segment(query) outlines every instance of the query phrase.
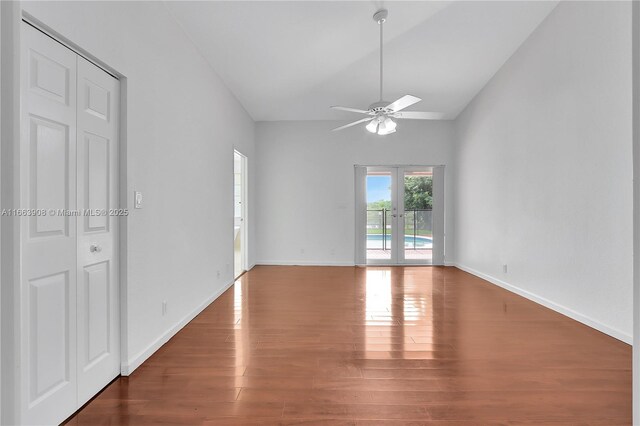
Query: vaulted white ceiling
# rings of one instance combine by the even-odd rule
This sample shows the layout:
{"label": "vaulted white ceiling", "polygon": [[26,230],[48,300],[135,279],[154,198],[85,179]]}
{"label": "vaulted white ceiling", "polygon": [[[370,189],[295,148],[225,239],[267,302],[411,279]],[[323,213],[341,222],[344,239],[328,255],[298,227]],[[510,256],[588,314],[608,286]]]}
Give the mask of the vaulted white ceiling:
{"label": "vaulted white ceiling", "polygon": [[329,109],[330,105],[342,105],[365,109],[378,99],[379,59],[379,28],[372,18],[373,13],[382,6],[389,10],[389,17],[384,27],[385,37],[385,100],[392,101],[407,93],[420,97],[424,100],[408,109],[445,112],[448,118],[455,118],[551,11],[558,2],[532,1],[386,1],[239,1],[185,2],[166,2],[171,12],[201,52],[256,121],[332,119],[350,119],[356,115]]}

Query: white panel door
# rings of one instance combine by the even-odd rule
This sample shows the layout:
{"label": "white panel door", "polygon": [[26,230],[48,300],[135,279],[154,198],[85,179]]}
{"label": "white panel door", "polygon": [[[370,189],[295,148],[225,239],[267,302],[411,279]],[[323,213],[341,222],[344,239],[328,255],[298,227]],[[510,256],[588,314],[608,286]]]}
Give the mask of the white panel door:
{"label": "white panel door", "polygon": [[118,108],[119,81],[82,57],[78,57],[77,112],[77,196],[78,208],[86,213],[77,221],[78,252],[77,280],[78,320],[77,354],[78,366],[78,406],[82,405],[120,373],[118,292],[119,286],[117,259],[118,227]]}
{"label": "white panel door", "polygon": [[22,107],[20,157],[20,206],[35,214],[20,218],[21,267],[20,272],[20,399],[22,424],[50,424],[62,421],[77,408],[76,387],[76,217],[63,215],[63,210],[76,210],[76,54],[29,26],[23,24],[21,65],[24,73],[21,84]]}
{"label": "white panel door", "polygon": [[118,245],[118,124],[119,84],[118,80],[28,24],[22,24],[21,99],[22,104],[20,158],[20,205],[23,216],[20,220],[20,378],[20,424],[56,424],[62,422],[110,382],[120,372]]}

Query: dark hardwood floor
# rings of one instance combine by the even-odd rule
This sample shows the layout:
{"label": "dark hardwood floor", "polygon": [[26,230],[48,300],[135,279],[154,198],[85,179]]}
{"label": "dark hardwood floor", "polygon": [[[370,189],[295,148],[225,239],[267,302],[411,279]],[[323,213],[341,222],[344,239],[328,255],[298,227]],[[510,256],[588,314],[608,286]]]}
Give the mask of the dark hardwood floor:
{"label": "dark hardwood floor", "polygon": [[276,267],[258,266],[244,276],[129,377],[117,379],[69,421],[71,425],[128,424],[235,425],[279,424],[366,425],[631,425],[631,347],[568,318],[457,269],[441,267]]}

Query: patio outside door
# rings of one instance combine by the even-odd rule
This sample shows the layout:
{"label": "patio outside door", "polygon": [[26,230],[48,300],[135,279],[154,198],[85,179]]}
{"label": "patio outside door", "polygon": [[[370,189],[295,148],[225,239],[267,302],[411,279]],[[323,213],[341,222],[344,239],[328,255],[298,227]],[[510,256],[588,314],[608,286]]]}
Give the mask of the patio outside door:
{"label": "patio outside door", "polygon": [[409,264],[441,265],[444,261],[444,231],[443,186],[444,166],[423,166],[363,167],[357,166],[356,171],[356,179],[357,211],[356,264],[382,264],[386,265]]}

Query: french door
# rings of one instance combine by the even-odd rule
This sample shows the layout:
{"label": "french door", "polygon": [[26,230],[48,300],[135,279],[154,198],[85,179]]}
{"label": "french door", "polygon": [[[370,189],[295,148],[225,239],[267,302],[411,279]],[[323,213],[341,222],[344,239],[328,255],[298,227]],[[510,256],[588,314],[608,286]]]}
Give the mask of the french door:
{"label": "french door", "polygon": [[440,265],[444,263],[444,166],[356,166],[356,225],[357,229],[356,242],[356,264],[382,264],[386,265],[409,264]]}

